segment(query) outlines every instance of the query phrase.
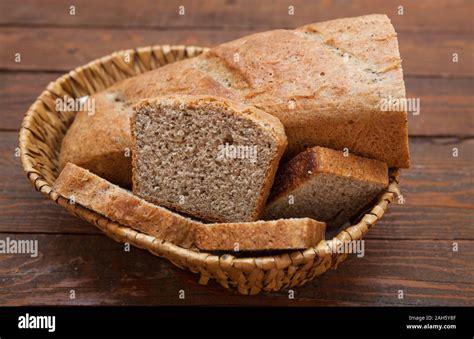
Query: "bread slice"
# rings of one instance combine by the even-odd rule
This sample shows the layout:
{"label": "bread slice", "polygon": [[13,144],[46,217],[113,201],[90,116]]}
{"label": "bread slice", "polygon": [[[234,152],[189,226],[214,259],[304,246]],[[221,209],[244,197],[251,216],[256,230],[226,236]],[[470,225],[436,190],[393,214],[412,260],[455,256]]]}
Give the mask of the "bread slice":
{"label": "bread slice", "polygon": [[243,105],[221,98],[209,96],[170,96],[144,100],[135,107],[136,113],[132,119],[133,153],[133,192],[148,201],[207,221],[224,222],[254,221],[260,218],[270,191],[279,162],[287,144],[283,126],[278,119],[255,108]]}
{"label": "bread slice", "polygon": [[376,160],[364,158],[352,155],[344,156],[343,152],[321,147],[313,147],[301,153],[287,163],[281,166],[276,177],[270,198],[265,211],[265,219],[271,219],[301,217],[307,217],[326,222],[329,228],[338,226],[346,221],[373,199],[384,189],[388,186],[388,170],[386,164]]}
{"label": "bread slice", "polygon": [[127,191],[88,171],[68,162],[53,185],[53,189],[62,196],[78,203],[114,221],[160,239],[168,241],[185,248],[191,248],[194,242],[194,227],[200,223],[172,212],[164,208],[151,204]]}
{"label": "bread slice", "polygon": [[202,250],[215,251],[253,251],[270,250],[293,249],[304,249],[316,245],[320,241],[325,239],[325,231],[326,227],[325,223],[320,222],[307,218],[301,219],[293,219],[266,221],[260,221],[249,223],[209,224],[203,224],[196,227],[195,243],[198,248]]}
{"label": "bread slice", "polygon": [[389,167],[409,167],[407,113],[401,109],[386,110],[384,103],[388,100],[399,102],[405,99],[405,88],[396,32],[386,15],[369,15],[311,24],[292,30],[277,30],[255,34],[215,47],[195,58],[179,61],[123,81],[105,91],[91,96],[95,101],[95,115],[79,112],[63,141],[60,163],[61,169],[68,162],[79,164],[106,178],[119,184],[131,185],[131,158],[127,156],[132,143],[128,127],[132,105],[141,99],[171,94],[210,94],[252,105],[280,119],[285,128],[289,143],[286,157],[291,158],[308,147],[322,146],[340,150],[347,148],[354,154],[386,162]]}

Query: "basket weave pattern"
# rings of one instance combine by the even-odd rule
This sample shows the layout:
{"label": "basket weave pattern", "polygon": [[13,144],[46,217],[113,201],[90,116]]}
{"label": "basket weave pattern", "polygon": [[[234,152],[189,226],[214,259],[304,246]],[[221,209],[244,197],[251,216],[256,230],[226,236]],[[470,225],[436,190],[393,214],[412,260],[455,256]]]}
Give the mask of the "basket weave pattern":
{"label": "basket weave pattern", "polygon": [[93,224],[118,242],[126,242],[148,251],[157,256],[166,258],[179,267],[200,274],[199,284],[207,284],[210,279],[216,279],[223,287],[236,289],[240,294],[256,294],[262,292],[269,292],[302,285],[336,266],[347,258],[347,253],[333,253],[334,246],[349,241],[362,239],[368,231],[383,215],[388,206],[399,193],[398,188],[399,169],[391,174],[389,187],[372,208],[358,223],[347,228],[331,240],[323,241],[313,248],[270,256],[237,258],[229,254],[219,256],[185,249],[121,225],[101,215],[78,204],[70,204],[68,200],[58,195],[51,187],[58,175],[58,159],[61,142],[74,117],[74,112],[56,112],[55,99],[64,97],[79,98],[103,90],[119,81],[179,60],[199,55],[207,49],[198,47],[162,45],[118,52],[96,60],[84,66],[79,67],[49,84],[26,113],[20,130],[19,141],[21,152],[21,159],[25,173],[36,189],[71,213]]}

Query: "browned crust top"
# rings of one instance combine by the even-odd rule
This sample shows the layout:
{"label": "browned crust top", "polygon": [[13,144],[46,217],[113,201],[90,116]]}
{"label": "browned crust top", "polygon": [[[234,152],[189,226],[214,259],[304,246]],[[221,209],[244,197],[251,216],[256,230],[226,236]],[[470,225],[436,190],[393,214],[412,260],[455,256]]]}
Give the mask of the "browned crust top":
{"label": "browned crust top", "polygon": [[303,185],[311,178],[321,173],[330,173],[372,183],[381,187],[386,187],[388,184],[388,169],[386,164],[380,161],[361,157],[350,154],[346,157],[342,151],[338,151],[331,149],[317,146],[309,148],[281,166],[276,176],[274,185],[268,202],[273,201],[283,196],[287,196],[292,191]]}

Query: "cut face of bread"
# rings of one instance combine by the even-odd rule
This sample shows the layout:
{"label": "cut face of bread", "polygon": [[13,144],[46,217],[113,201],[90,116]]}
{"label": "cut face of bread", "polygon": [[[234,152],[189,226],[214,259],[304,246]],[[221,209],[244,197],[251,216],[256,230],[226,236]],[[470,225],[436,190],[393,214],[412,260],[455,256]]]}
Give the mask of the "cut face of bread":
{"label": "cut face of bread", "polygon": [[260,221],[249,223],[207,224],[201,224],[196,227],[195,242],[196,246],[202,250],[215,251],[251,251],[270,250],[293,249],[304,249],[316,245],[320,241],[325,239],[325,224],[308,218],[293,219],[266,221]]}
{"label": "cut face of bread", "polygon": [[208,96],[172,96],[145,100],[135,106],[135,114],[132,120],[133,158],[133,189],[134,193],[151,202],[209,221],[224,222],[253,221],[260,218],[271,187],[278,164],[287,144],[283,126],[278,119],[255,108],[238,104],[225,99]]}
{"label": "cut face of bread", "polygon": [[265,219],[289,218],[294,217],[307,217],[326,222],[329,227],[339,226],[345,222],[380,193],[384,189],[388,186],[388,170],[385,163],[375,160],[349,155],[346,158],[342,152],[320,147],[315,147],[302,152],[279,169],[265,213]]}

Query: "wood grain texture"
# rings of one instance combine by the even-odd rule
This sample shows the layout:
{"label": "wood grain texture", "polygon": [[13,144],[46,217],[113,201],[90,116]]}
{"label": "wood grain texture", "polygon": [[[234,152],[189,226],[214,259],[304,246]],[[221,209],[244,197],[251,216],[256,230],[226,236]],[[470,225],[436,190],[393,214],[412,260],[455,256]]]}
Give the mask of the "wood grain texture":
{"label": "wood grain texture", "polygon": [[[167,261],[153,256],[142,250],[131,248],[130,252],[124,252],[124,246],[102,235],[28,235],[0,234],[0,238],[38,240],[39,255],[35,258],[25,255],[3,255],[0,264],[0,279],[2,286],[0,293],[0,305],[50,304],[69,305],[85,305],[89,304],[112,305],[278,305],[286,306],[307,305],[403,305],[470,305],[474,300],[473,272],[468,272],[469,263],[474,259],[474,241],[460,241],[458,253],[449,252],[450,242],[426,241],[422,243],[411,241],[387,241],[371,240],[366,242],[366,252],[363,258],[352,256],[338,270],[330,272],[305,286],[295,289],[295,299],[289,299],[287,291],[253,297],[245,297],[231,293],[214,283],[207,287],[198,285],[196,276],[175,267]],[[178,298],[180,289],[185,291],[185,300]],[[398,299],[398,290],[404,290],[404,299]],[[76,299],[69,299],[71,289],[75,291]],[[462,276],[459,281],[454,281],[458,276]]]}
{"label": "wood grain texture", "polygon": [[[412,160],[412,169],[402,171],[401,190],[405,201],[403,205],[392,206],[379,224],[368,235],[382,239],[474,239],[474,227],[468,227],[474,223],[474,184],[472,177],[474,166],[474,139],[420,138],[412,138],[410,144]],[[40,193],[34,191],[22,171],[20,161],[14,155],[14,150],[17,145],[17,134],[13,132],[1,132],[0,137],[0,171],[6,174],[9,180],[0,181],[0,204],[8,207],[0,212],[0,232],[95,233],[94,227],[76,220],[51,202],[44,199]],[[61,212],[58,216],[63,222],[51,226],[54,215]],[[455,158],[451,155],[454,147],[458,148],[459,157]],[[52,205],[50,210],[48,204]]]}
{"label": "wood grain texture", "polygon": [[[341,17],[347,17],[377,13],[388,14],[398,31],[471,31],[472,23],[466,13],[474,9],[472,1],[466,0],[419,0],[415,1],[405,0],[386,0],[382,1],[364,0],[322,1],[295,0],[291,1],[279,0],[265,0],[261,1],[245,0],[209,0],[204,3],[190,0],[135,0],[132,5],[127,1],[121,0],[110,2],[91,2],[87,0],[77,0],[70,4],[60,0],[41,0],[41,7],[33,0],[22,1],[22,5],[18,6],[15,1],[4,0],[0,2],[0,12],[4,13],[0,19],[0,24],[21,25],[34,25],[104,27],[111,26],[123,28],[138,27],[165,28],[177,28],[190,27],[219,29],[224,28],[245,28],[249,27],[270,28],[295,27],[308,23],[329,20]],[[69,5],[76,6],[76,15],[69,15]],[[179,16],[179,6],[184,6],[185,16]],[[294,15],[289,15],[289,5],[294,6]],[[403,15],[398,14],[399,6],[403,6]],[[36,10],[32,11],[33,6]]]}
{"label": "wood grain texture", "polygon": [[[474,136],[474,95],[474,78],[406,78],[407,98],[420,98],[421,110],[420,115],[409,115],[409,136],[427,136],[431,135],[442,136]],[[62,72],[49,73],[35,72],[0,72],[0,117],[0,130],[19,130],[23,115],[48,83],[61,76]]]}
{"label": "wood grain texture", "polygon": [[[202,30],[159,31],[135,29],[128,30],[112,29],[53,28],[5,27],[0,30],[0,44],[5,47],[0,50],[0,69],[17,70],[29,70],[58,71],[65,72],[103,56],[110,54],[115,51],[158,44],[176,44],[209,46],[216,45],[225,41],[231,40],[255,31],[246,31],[230,30],[226,31]],[[15,63],[14,56],[16,52],[21,53],[22,59],[20,63]]]}
{"label": "wood grain texture", "polygon": [[53,73],[29,72],[23,73],[11,72],[0,72],[0,130],[19,130],[24,114],[50,82],[60,77],[62,74],[61,72]]}
{"label": "wood grain texture", "polygon": [[[366,239],[425,240],[474,240],[474,227],[470,227],[474,221],[474,212],[469,209],[412,206],[408,205],[403,206],[393,205],[376,226],[372,228]],[[0,232],[27,233],[82,234],[98,234],[102,233],[96,227],[69,214],[61,207],[46,199],[6,199],[0,198],[0,205],[2,209],[0,213]]]}
{"label": "wood grain texture", "polygon": [[45,199],[40,193],[36,192],[23,171],[19,157],[17,157],[19,151],[18,144],[18,134],[15,132],[0,132],[0,172],[2,176],[2,180],[0,182],[0,198],[17,199],[23,199],[27,198],[36,199]]}
{"label": "wood grain texture", "polygon": [[[101,2],[79,0],[69,3],[59,0],[23,0],[20,6],[16,1],[0,0],[0,182],[0,240],[6,237],[39,240],[40,257],[0,254],[0,305],[227,305],[326,306],[453,305],[472,306],[474,302],[474,183],[472,179],[474,167],[473,111],[474,103],[474,43],[472,20],[474,2],[470,0],[397,0],[293,1],[209,0],[205,2],[152,0]],[[306,23],[370,13],[388,13],[398,33],[408,98],[421,98],[421,115],[409,117],[410,147],[413,168],[402,171],[401,189],[406,202],[402,205],[395,203],[366,237],[364,258],[352,255],[339,268],[294,291],[296,299],[289,299],[287,291],[251,297],[230,293],[215,283],[205,286],[197,285],[197,275],[176,268],[167,261],[135,248],[128,252],[93,226],[72,216],[34,190],[23,173],[14,149],[18,146],[17,133],[23,114],[48,83],[70,69],[117,50],[153,44],[188,44],[211,46],[255,32],[276,28],[292,28]],[[186,16],[178,16],[178,5],[185,5]],[[76,5],[76,16],[69,15],[69,5]],[[21,63],[14,63],[15,52],[21,52]],[[452,63],[452,53],[459,53],[459,63]],[[185,301],[177,298],[181,288],[186,294]],[[295,15],[288,15],[288,5],[294,5]],[[76,294],[75,301],[68,298],[72,288]],[[403,6],[404,15],[397,15],[398,6]],[[453,158],[453,148],[458,148],[459,156]],[[459,252],[453,252],[453,243],[458,244]],[[403,299],[397,298],[400,290],[405,294]]]}
{"label": "wood grain texture", "polygon": [[368,239],[431,240],[460,240],[465,239],[474,240],[474,213],[472,209],[445,207],[435,207],[411,205],[395,205],[390,206],[389,212],[384,215],[382,220],[374,227],[370,231],[367,236]]}
{"label": "wood grain texture", "polygon": [[[471,61],[474,56],[474,36],[471,34],[447,34],[443,33],[435,34],[403,33],[398,33],[400,54],[403,60],[403,64],[404,74],[410,76],[419,76],[436,75],[444,77],[453,76],[470,77],[474,76],[474,65]],[[459,58],[458,62],[453,62],[453,53],[457,53]]]}
{"label": "wood grain texture", "polygon": [[[474,209],[474,183],[473,179],[474,165],[474,139],[425,138],[410,140],[410,152],[413,166],[408,170],[402,172],[402,187],[401,191],[405,198],[406,204],[420,206],[445,207]],[[457,149],[458,157],[453,156],[453,149]]]}
{"label": "wood grain texture", "polygon": [[420,98],[420,115],[409,114],[409,119],[408,124],[410,136],[473,136],[474,130],[474,95],[474,78],[405,78],[405,82],[407,93],[407,98],[415,99]]}
{"label": "wood grain texture", "polygon": [[103,234],[100,230],[94,226],[70,214],[60,206],[47,199],[26,199],[0,198],[0,205],[2,208],[0,212],[0,232],[5,231],[19,233],[55,233],[72,234],[76,233],[83,234]]}
{"label": "wood grain texture", "polygon": [[[17,70],[68,71],[73,68],[118,50],[133,48],[157,44],[180,44],[206,46],[212,46],[263,30],[256,28],[245,30],[194,30],[190,29],[175,31],[159,31],[136,29],[127,30],[98,28],[99,29],[69,28],[49,28],[5,27],[0,30],[0,43],[3,47],[0,51],[0,69]],[[403,66],[405,75],[412,76],[451,76],[474,77],[474,67],[471,61],[474,55],[474,38],[468,34],[438,33],[399,33],[400,52],[403,59]],[[452,53],[458,53],[460,62],[452,63]],[[15,53],[21,53],[21,63],[15,62]]]}
{"label": "wood grain texture", "polygon": [[[403,279],[422,281],[431,281],[453,283],[474,284],[474,272],[470,263],[474,261],[474,241],[455,240],[451,241],[443,240],[374,240],[367,238],[365,245],[365,256],[359,259],[356,255],[351,257],[351,261],[347,268],[341,265],[339,276],[356,277],[363,277],[367,276],[366,270],[371,272],[370,276],[392,279],[401,278],[399,273],[403,271]],[[454,241],[458,247],[458,252],[453,251]],[[378,260],[383,257],[386,260]]]}

